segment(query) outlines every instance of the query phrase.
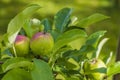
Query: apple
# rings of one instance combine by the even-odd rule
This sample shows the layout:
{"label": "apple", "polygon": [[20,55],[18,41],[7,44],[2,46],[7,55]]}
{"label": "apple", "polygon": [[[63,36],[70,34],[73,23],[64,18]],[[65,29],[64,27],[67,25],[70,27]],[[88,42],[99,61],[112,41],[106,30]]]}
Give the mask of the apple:
{"label": "apple", "polygon": [[103,80],[105,78],[106,74],[106,70],[107,68],[104,62],[100,59],[92,59],[91,61],[87,61],[85,62],[83,67],[84,69],[85,74],[87,77],[88,78],[91,80]]}
{"label": "apple", "polygon": [[17,35],[16,39],[14,43],[14,45],[17,56],[21,57],[26,56],[29,52],[29,45],[30,41],[29,38],[25,37],[27,36],[21,35]]}
{"label": "apple", "polygon": [[30,47],[33,53],[33,54],[38,55],[49,55],[49,54],[52,50],[54,45],[54,41],[53,38],[50,33],[40,32],[39,32],[35,34],[32,38],[30,42]]}

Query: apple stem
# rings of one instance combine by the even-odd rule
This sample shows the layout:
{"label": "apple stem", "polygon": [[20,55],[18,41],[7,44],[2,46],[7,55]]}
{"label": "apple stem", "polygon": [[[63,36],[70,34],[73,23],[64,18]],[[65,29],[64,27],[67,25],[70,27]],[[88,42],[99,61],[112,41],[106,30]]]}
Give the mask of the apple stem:
{"label": "apple stem", "polygon": [[13,48],[14,56],[17,57],[16,51],[14,46],[13,44]]}
{"label": "apple stem", "polygon": [[46,34],[46,31],[44,31],[43,34]]}

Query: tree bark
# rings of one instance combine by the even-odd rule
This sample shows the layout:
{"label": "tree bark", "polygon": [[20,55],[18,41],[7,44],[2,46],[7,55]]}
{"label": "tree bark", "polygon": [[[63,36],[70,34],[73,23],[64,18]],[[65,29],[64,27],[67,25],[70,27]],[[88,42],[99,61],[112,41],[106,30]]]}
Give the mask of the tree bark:
{"label": "tree bark", "polygon": [[[116,57],[116,61],[120,61],[120,37],[119,35],[118,45]],[[120,74],[116,74],[113,78],[113,80],[120,80]]]}
{"label": "tree bark", "polygon": [[120,0],[114,0],[114,6],[115,8],[119,8],[120,6]]}

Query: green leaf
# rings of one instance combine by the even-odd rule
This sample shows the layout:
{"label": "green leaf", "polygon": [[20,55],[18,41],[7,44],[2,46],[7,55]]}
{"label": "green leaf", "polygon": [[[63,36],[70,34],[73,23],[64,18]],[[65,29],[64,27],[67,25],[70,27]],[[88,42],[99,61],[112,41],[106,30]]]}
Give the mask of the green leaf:
{"label": "green leaf", "polygon": [[[105,33],[107,31],[99,31],[97,32],[96,32],[90,35],[83,46],[81,47],[79,51],[75,52],[73,52],[71,56],[75,58],[74,59],[78,62],[84,60],[87,54],[90,53],[94,53],[97,47],[97,45],[100,39]],[[96,57],[96,54],[91,55],[94,57]]]}
{"label": "green leaf", "polygon": [[46,32],[50,32],[48,31],[52,30],[52,25],[48,19],[47,18],[43,20],[42,23],[44,26],[44,31]]}
{"label": "green leaf", "polygon": [[30,19],[26,20],[25,24],[24,24],[23,28],[26,33],[26,34],[29,38],[33,38],[31,37],[36,33],[40,31],[42,31],[42,27],[43,27],[40,20],[36,18],[32,18],[34,19]]}
{"label": "green leaf", "polygon": [[116,74],[120,73],[120,61],[117,62],[113,64],[107,68],[107,76],[112,76]]}
{"label": "green leaf", "polygon": [[76,40],[82,37],[87,37],[86,31],[85,33],[83,30],[77,29],[73,29],[68,31],[67,31],[58,37],[55,43],[53,50],[53,52],[49,61],[50,66],[54,66],[53,65],[56,59],[55,58],[58,50],[62,47],[66,45],[72,41]]}
{"label": "green leaf", "polygon": [[8,40],[10,44],[11,42],[11,45],[14,41],[21,28],[22,28],[28,18],[30,18],[30,16],[34,13],[36,13],[34,12],[40,8],[40,6],[36,4],[37,5],[32,5],[28,7],[25,9],[14,18],[12,19],[8,25],[7,33],[8,35]]}
{"label": "green leaf", "polygon": [[62,31],[63,33],[66,28],[66,24],[67,25],[70,19],[70,16],[72,12],[72,9],[70,8],[64,8],[58,12],[55,16],[54,18],[56,30],[62,33]]}
{"label": "green leaf", "polygon": [[11,69],[8,73],[7,71],[7,75],[6,73],[5,76],[1,79],[4,80],[32,80],[30,73],[22,69],[17,68],[12,70]]}
{"label": "green leaf", "polygon": [[99,41],[102,36],[105,36],[103,35],[107,32],[105,31],[100,31],[96,32],[90,35],[87,40],[86,43],[86,45],[90,45],[96,48]]}
{"label": "green leaf", "polygon": [[96,58],[98,58],[102,49],[104,44],[108,41],[108,38],[105,38],[101,40],[97,47],[97,51],[95,53]]}
{"label": "green leaf", "polygon": [[72,16],[70,22],[68,26],[75,26],[76,25],[78,21],[77,22],[78,18],[76,16]]}
{"label": "green leaf", "polygon": [[65,77],[66,80],[82,80],[80,79],[79,78],[75,76],[70,76],[72,77]]}
{"label": "green leaf", "polygon": [[90,26],[90,25],[103,20],[109,18],[109,17],[102,14],[96,13],[92,15],[79,21],[78,25],[83,28]]}
{"label": "green leaf", "polygon": [[32,63],[24,58],[20,57],[16,58],[13,58],[6,60],[2,66],[3,71],[5,72],[11,69],[21,67],[26,67],[30,69],[32,67]]}
{"label": "green leaf", "polygon": [[34,67],[32,71],[31,70],[32,80],[54,80],[53,77],[53,75],[51,69],[47,63],[41,60],[35,59],[33,60],[34,66]]}
{"label": "green leaf", "polygon": [[72,41],[73,41],[82,37],[87,37],[87,34],[82,30],[78,29],[75,29],[67,31],[60,36],[58,38],[55,44],[53,49],[54,51],[55,52],[62,47],[66,45]]}
{"label": "green leaf", "polygon": [[98,45],[99,39],[100,41],[101,37],[103,37],[106,32],[107,31],[100,31],[96,32],[90,35],[87,40],[86,43],[87,46],[90,46],[94,48],[95,49],[97,50],[92,54],[92,58],[98,58],[99,56],[100,51],[105,41],[106,43],[107,39],[106,39],[99,44],[101,45]]}
{"label": "green leaf", "polygon": [[23,28],[26,34],[29,38],[31,38],[33,34],[32,35],[33,31],[31,27],[30,19],[26,20],[26,21],[23,27]]}
{"label": "green leaf", "polygon": [[113,56],[113,52],[111,51],[109,55],[106,55],[106,56],[103,60],[107,66],[111,61]]}
{"label": "green leaf", "polygon": [[54,39],[54,42],[56,42],[57,38],[62,34],[58,32],[59,31],[53,30],[50,32]]}

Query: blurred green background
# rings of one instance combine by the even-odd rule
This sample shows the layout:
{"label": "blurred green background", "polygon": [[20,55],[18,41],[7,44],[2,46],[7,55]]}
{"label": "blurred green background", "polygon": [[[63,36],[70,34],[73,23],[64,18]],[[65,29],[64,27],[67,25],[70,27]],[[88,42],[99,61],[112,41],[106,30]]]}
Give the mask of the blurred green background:
{"label": "blurred green background", "polygon": [[90,34],[97,31],[102,30],[107,30],[107,32],[105,36],[109,38],[109,40],[105,45],[103,48],[101,57],[103,57],[107,55],[109,55],[110,51],[113,51],[114,55],[113,60],[114,62],[115,56],[115,55],[117,52],[118,39],[120,35],[120,0],[0,0],[0,39],[5,32],[6,32],[9,21],[13,18],[20,12],[30,4],[36,3],[40,5],[41,5],[42,8],[34,15],[32,16],[41,20],[42,19],[47,17],[53,19],[55,14],[61,9],[65,7],[68,7],[73,8],[73,13],[72,15],[76,16],[80,19],[79,20],[95,13],[101,13],[110,17],[110,19],[105,20],[92,25],[88,28],[85,30],[89,33],[87,34]]}
{"label": "blurred green background", "polygon": [[104,54],[108,55],[111,52],[109,51],[113,51],[114,54],[116,54],[117,47],[119,34],[120,32],[120,0],[0,0],[0,36],[1,36],[6,32],[9,21],[13,18],[26,7],[30,4],[36,3],[41,5],[42,8],[34,15],[32,16],[36,18],[42,19],[46,17],[53,19],[53,15],[54,16],[56,12],[65,7],[68,7],[73,8],[73,15],[77,16],[80,20],[81,19],[85,17],[86,17],[95,13],[101,13],[105,15],[110,16],[110,19],[105,20],[95,24],[90,27],[86,29],[88,33],[89,34],[90,34],[96,31],[103,30],[107,30],[107,34],[104,36],[110,38],[106,45],[104,46],[103,53]]}

